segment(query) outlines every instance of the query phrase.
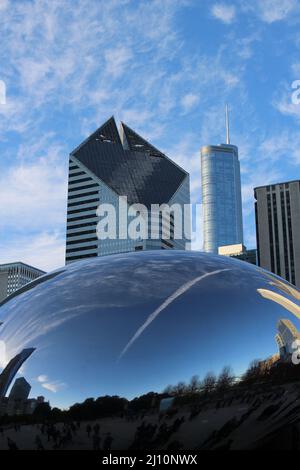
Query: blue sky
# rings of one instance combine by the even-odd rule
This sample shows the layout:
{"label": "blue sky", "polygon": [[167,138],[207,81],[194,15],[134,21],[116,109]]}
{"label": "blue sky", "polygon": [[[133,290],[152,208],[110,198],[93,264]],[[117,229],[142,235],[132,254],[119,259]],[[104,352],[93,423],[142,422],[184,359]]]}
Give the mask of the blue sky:
{"label": "blue sky", "polygon": [[[7,86],[7,103],[0,105],[0,262],[21,260],[48,270],[64,265],[67,170],[68,153],[113,113],[118,121],[122,119],[191,173],[192,202],[201,202],[199,147],[206,144],[218,144],[225,140],[224,109],[226,101],[230,104],[232,124],[232,142],[239,146],[242,174],[245,241],[248,248],[255,247],[255,229],[253,211],[253,187],[268,183],[300,178],[300,106],[292,103],[292,82],[300,78],[300,2],[296,0],[254,0],[248,1],[173,0],[0,0],[0,78]],[[201,249],[202,242],[201,225],[195,248]]]}

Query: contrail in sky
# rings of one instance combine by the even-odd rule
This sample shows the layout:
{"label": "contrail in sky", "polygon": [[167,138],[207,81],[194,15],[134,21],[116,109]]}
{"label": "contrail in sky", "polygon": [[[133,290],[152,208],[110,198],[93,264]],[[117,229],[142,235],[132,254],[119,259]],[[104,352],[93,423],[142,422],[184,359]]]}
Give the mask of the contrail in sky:
{"label": "contrail in sky", "polygon": [[207,273],[196,278],[184,284],[178,289],[170,296],[152,313],[151,313],[142,326],[138,329],[134,335],[124,348],[119,357],[119,361],[122,358],[133,344],[145,330],[155,319],[160,313],[164,310],[179,297],[190,289],[197,283],[208,277],[216,275],[222,272],[232,270],[230,269],[221,269]]}

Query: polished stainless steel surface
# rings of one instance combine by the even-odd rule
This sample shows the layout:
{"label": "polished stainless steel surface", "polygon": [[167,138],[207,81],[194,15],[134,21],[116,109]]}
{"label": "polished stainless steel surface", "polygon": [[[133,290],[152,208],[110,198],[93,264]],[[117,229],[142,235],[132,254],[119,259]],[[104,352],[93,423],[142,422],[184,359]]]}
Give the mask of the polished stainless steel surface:
{"label": "polished stainless steel surface", "polygon": [[[76,403],[106,395],[123,397],[129,400],[150,392],[161,392],[171,385],[181,385],[168,389],[171,395],[151,395],[146,408],[139,400],[139,413],[134,402],[101,401],[93,408],[93,400],[69,415],[51,415],[51,420],[76,419],[105,419],[101,424],[114,435],[114,448],[199,448],[214,448],[225,445],[235,449],[261,446],[272,429],[279,437],[287,434],[281,427],[298,418],[297,397],[300,391],[287,384],[283,376],[278,382],[278,372],[290,373],[289,384],[295,377],[295,370],[287,372],[286,363],[291,364],[293,358],[292,341],[299,338],[300,291],[276,276],[244,262],[224,257],[195,252],[173,251],[153,251],[108,256],[72,264],[36,280],[0,304],[0,386],[3,408],[12,416],[9,394],[15,379],[22,375],[31,386],[30,397],[44,396],[51,406],[66,409]],[[223,389],[219,385],[207,394],[198,382],[196,393],[181,384],[188,383],[193,375],[203,378],[210,370],[217,376],[224,366],[231,366],[236,378],[236,386]],[[281,358],[271,381],[265,373],[253,384],[239,380],[251,361],[258,358],[264,360],[271,357],[271,363]],[[73,448],[91,445],[82,434],[80,443],[73,443]],[[20,435],[20,445],[30,448],[35,442],[25,444]],[[268,419],[275,409],[279,417]],[[171,414],[161,419],[160,412]],[[33,415],[36,422],[44,418]],[[142,418],[147,424],[141,427]],[[296,407],[291,414],[291,406]]]}
{"label": "polished stainless steel surface", "polygon": [[259,358],[263,359],[278,352],[275,336],[279,319],[290,319],[297,329],[299,325],[299,291],[280,279],[250,264],[228,258],[195,252],[151,252],[116,255],[76,263],[42,278],[29,289],[3,303],[0,309],[0,347],[2,368],[25,348],[35,348],[34,352],[23,364],[16,377],[21,373],[32,386],[31,396],[44,395],[51,405],[65,408],[88,397],[118,395],[130,399],[150,391],[161,392],[167,385],[189,380],[195,373],[201,377],[209,371],[219,373],[223,366],[230,365],[238,377],[243,373],[252,359]]}

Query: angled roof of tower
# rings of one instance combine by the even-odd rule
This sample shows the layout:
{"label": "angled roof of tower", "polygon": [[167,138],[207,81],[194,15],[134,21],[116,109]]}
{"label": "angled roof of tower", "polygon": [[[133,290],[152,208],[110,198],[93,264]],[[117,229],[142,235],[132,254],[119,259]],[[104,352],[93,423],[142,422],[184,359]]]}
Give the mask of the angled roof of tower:
{"label": "angled roof of tower", "polygon": [[114,118],[111,118],[70,154],[74,156],[108,186],[121,196],[126,194],[129,204],[140,203],[149,207],[153,204],[167,203],[172,197],[188,174],[158,150],[124,124],[122,122],[123,142],[122,144]]}
{"label": "angled roof of tower", "polygon": [[121,141],[114,117],[112,115],[107,121],[85,140],[75,149],[71,153],[72,156],[82,147],[92,140],[98,140],[104,142],[110,142],[117,143],[121,144]]}
{"label": "angled roof of tower", "polygon": [[149,152],[151,156],[164,157],[166,156],[143,138],[125,124],[122,121],[121,126],[123,130],[123,146],[124,146],[133,151],[144,151]]}

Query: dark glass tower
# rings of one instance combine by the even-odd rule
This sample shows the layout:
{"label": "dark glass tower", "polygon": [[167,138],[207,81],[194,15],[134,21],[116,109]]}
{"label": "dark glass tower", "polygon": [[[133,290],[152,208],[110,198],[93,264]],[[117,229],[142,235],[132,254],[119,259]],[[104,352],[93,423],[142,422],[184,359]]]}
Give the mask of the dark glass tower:
{"label": "dark glass tower", "polygon": [[300,287],[300,181],[289,182],[255,188],[255,197],[256,201],[255,205],[258,258],[258,262],[260,266],[282,277],[296,286]]}
{"label": "dark glass tower", "polygon": [[94,133],[70,154],[69,171],[66,258],[66,263],[86,258],[139,250],[160,249],[185,249],[188,239],[183,236],[179,239],[173,239],[174,228],[174,221],[171,215],[171,236],[168,240],[163,234],[163,220],[159,219],[158,236],[153,238],[152,232],[148,231],[148,237],[134,240],[127,236],[122,238],[118,235],[124,222],[117,217],[117,235],[115,239],[99,239],[97,235],[97,225],[100,219],[96,212],[99,204],[110,204],[115,207],[117,215],[120,203],[119,196],[127,196],[127,207],[136,204],[141,204],[149,210],[153,204],[178,204],[182,207],[190,202],[190,196],[189,175],[165,155],[123,123],[119,133],[113,116]]}

